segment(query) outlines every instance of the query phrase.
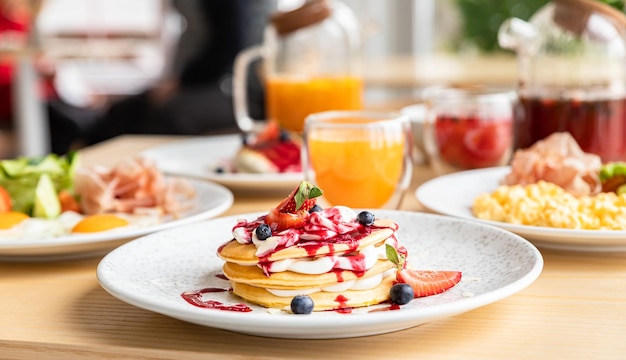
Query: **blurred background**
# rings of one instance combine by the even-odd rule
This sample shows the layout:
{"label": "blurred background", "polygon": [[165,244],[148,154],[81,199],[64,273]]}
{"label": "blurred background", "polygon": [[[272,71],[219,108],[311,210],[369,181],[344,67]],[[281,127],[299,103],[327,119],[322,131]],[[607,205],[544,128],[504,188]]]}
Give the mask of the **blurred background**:
{"label": "blurred background", "polygon": [[[207,27],[203,20],[201,0],[1,0],[0,30],[0,158],[46,151],[62,153],[105,140],[106,136],[91,139],[89,134],[115,128],[110,136],[128,132],[162,133],[211,132],[211,128],[151,128],[149,123],[126,131],[120,127],[134,117],[148,117],[144,111],[131,116],[119,115],[118,123],[110,120],[112,106],[129,98],[141,96],[142,101],[166,101],[174,89],[179,89],[184,80],[171,81],[176,75],[185,73],[207,39],[228,36]],[[363,39],[363,60],[365,64],[366,104],[370,107],[397,109],[417,101],[423,88],[435,84],[491,83],[515,86],[516,68],[514,55],[498,47],[496,33],[502,21],[512,16],[527,20],[546,0],[533,0],[343,0],[360,19]],[[249,29],[238,38],[238,50],[262,41],[262,30],[270,13],[277,10],[289,10],[301,4],[303,0],[253,0],[241,3],[246,9],[239,21]],[[228,77],[221,75],[214,80],[216,89],[229,93]],[[605,1],[622,10],[624,1]],[[232,105],[226,103],[225,118]],[[97,125],[109,117],[107,125]],[[233,71],[228,64],[224,73]]]}

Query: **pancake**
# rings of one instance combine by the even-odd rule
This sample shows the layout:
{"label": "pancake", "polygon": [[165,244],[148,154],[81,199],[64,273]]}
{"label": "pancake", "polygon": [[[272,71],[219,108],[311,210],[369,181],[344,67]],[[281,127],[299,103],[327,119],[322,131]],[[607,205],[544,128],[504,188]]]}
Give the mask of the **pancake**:
{"label": "pancake", "polygon": [[[217,251],[219,258],[224,260],[223,275],[229,280],[234,294],[249,302],[270,308],[287,309],[296,295],[307,295],[314,301],[314,311],[368,306],[389,300],[389,291],[395,280],[395,269],[399,266],[387,258],[387,245],[394,247],[401,253],[405,252],[395,236],[399,224],[389,219],[376,219],[373,224],[367,218],[373,219],[373,214],[358,215],[354,210],[344,206],[336,206],[308,213],[302,225],[268,235],[260,233],[261,241],[256,234],[257,228],[264,223],[265,217],[261,216],[251,221],[241,219],[232,229],[233,239],[220,246]],[[290,206],[300,206],[295,198],[311,187],[300,186],[278,206],[294,211]]]}
{"label": "pancake", "polygon": [[[340,309],[361,307],[375,305],[389,300],[389,292],[395,280],[395,276],[390,275],[385,278],[379,286],[368,290],[350,290],[339,292],[316,292],[309,295],[314,302],[314,311],[318,311]],[[233,293],[248,301],[270,308],[276,308],[283,309],[289,307],[293,297],[283,297],[274,295],[263,288],[249,285],[242,283],[232,282]]]}
{"label": "pancake", "polygon": [[336,284],[340,281],[350,281],[368,277],[382,273],[396,266],[388,260],[378,260],[374,267],[362,273],[357,273],[345,270],[337,272],[333,271],[319,275],[303,274],[288,271],[273,273],[268,276],[257,266],[243,266],[233,263],[228,262],[223,265],[223,272],[226,277],[233,282],[250,284],[254,286],[265,287],[279,289],[295,289],[317,287],[323,287]]}
{"label": "pancake", "polygon": [[[319,247],[315,244],[314,253],[309,249],[299,246],[294,246],[276,251],[264,260],[269,261],[275,261],[287,259],[302,258],[332,254],[340,254],[354,250],[350,244],[338,243],[327,243]],[[254,265],[258,263],[259,259],[255,254],[258,248],[253,244],[241,244],[233,240],[218,249],[218,256],[225,261],[237,263],[243,265]],[[359,244],[356,250],[356,252],[368,246],[382,242],[391,236],[395,232],[394,228],[383,228],[372,232],[367,236],[359,240]],[[386,226],[390,227],[395,226],[393,221],[384,219],[375,221],[376,226],[384,227]]]}

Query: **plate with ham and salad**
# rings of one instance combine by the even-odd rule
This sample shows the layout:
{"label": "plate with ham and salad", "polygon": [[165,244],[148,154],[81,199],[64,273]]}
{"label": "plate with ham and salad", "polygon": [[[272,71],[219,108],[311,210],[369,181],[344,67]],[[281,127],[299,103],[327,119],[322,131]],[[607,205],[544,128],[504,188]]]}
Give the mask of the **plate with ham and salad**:
{"label": "plate with ham and salad", "polygon": [[111,167],[97,166],[79,166],[78,154],[72,153],[64,156],[52,154],[45,156],[0,160],[0,260],[17,261],[58,260],[100,255],[134,238],[176,226],[215,217],[229,209],[233,202],[233,195],[227,188],[211,182],[166,176],[148,159],[140,157],[130,157]]}

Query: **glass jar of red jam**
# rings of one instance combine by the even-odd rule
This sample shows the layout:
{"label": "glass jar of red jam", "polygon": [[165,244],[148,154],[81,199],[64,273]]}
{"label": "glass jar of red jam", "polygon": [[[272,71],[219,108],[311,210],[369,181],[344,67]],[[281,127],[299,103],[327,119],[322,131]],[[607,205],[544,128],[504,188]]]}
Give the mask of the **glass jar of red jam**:
{"label": "glass jar of red jam", "polygon": [[588,0],[553,0],[542,7],[526,22],[516,18],[508,19],[501,25],[498,36],[499,44],[504,48],[516,51],[518,62],[518,81],[519,111],[515,123],[515,148],[526,148],[555,132],[570,132],[584,151],[599,155],[604,162],[626,160],[626,15],[610,6],[598,1]]}
{"label": "glass jar of red jam", "polygon": [[462,170],[501,166],[508,164],[512,153],[514,116],[517,104],[516,91],[509,89],[482,87],[433,87],[425,90],[423,96],[426,109],[426,120],[423,131],[425,149],[432,165],[437,174],[442,174]]}

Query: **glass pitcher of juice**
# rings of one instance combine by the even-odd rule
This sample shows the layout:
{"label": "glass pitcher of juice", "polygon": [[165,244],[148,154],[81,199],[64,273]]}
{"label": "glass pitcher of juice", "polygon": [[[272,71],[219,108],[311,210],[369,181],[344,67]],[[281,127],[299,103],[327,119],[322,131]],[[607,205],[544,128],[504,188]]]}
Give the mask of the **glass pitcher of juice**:
{"label": "glass pitcher of juice", "polygon": [[235,62],[233,91],[235,116],[240,129],[245,132],[255,131],[262,127],[264,121],[250,118],[246,97],[247,78],[251,63],[259,58],[263,60],[263,74],[266,91],[266,109],[268,120],[276,121],[283,129],[301,134],[306,116],[312,113],[330,110],[356,110],[362,108],[363,84],[360,68],[360,33],[358,21],[351,9],[341,2],[328,0],[308,0],[298,8],[273,14],[265,31],[263,44],[245,50],[238,55]]}
{"label": "glass pitcher of juice", "polygon": [[527,22],[516,18],[507,19],[500,27],[498,37],[500,47],[517,51],[518,63],[518,94],[520,107],[515,120],[515,148],[525,148],[555,132],[567,131],[573,136],[584,151],[599,155],[604,162],[626,160],[626,16],[621,12],[601,2],[593,0],[554,0],[541,7]]}

